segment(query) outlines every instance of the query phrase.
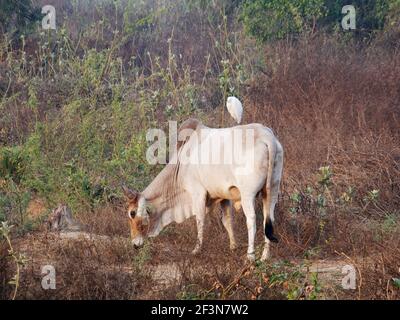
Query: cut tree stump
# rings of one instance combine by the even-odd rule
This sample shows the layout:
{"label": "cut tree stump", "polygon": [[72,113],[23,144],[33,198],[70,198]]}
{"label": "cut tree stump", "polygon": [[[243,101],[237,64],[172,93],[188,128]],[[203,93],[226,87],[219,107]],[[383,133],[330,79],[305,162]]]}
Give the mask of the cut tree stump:
{"label": "cut tree stump", "polygon": [[72,215],[71,209],[65,205],[60,205],[55,209],[53,210],[49,217],[48,222],[48,226],[50,231],[66,232],[74,232],[83,231],[87,230],[87,227],[81,223],[75,220]]}
{"label": "cut tree stump", "polygon": [[52,232],[57,232],[61,239],[70,240],[82,240],[80,239],[97,241],[104,240],[108,241],[111,237],[104,235],[98,235],[87,232],[88,231],[88,227],[73,218],[71,209],[65,205],[60,205],[55,209],[53,210],[48,219],[48,229]]}

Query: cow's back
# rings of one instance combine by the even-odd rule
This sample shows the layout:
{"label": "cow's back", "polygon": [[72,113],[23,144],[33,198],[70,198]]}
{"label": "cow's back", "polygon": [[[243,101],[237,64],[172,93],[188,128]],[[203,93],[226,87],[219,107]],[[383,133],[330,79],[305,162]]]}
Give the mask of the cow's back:
{"label": "cow's back", "polygon": [[[182,162],[179,175],[185,188],[194,189],[201,187],[205,188],[211,196],[223,198],[228,198],[232,195],[230,189],[235,186],[245,185],[247,181],[251,181],[253,185],[261,188],[267,176],[268,168],[268,150],[267,143],[275,138],[272,131],[260,124],[251,124],[219,129],[205,127],[200,123],[196,123],[196,136],[191,136],[188,142],[182,149],[181,158]],[[189,154],[197,154],[190,161],[187,155]]]}

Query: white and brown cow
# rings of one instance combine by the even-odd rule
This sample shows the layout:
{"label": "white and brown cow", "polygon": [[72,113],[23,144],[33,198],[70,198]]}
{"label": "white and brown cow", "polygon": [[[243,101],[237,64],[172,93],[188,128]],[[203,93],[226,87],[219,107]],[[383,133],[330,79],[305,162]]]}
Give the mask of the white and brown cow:
{"label": "white and brown cow", "polygon": [[[205,217],[215,204],[220,204],[223,210],[222,221],[229,235],[231,249],[236,248],[236,243],[232,224],[233,218],[233,205],[237,211],[242,207],[245,215],[248,232],[248,248],[247,255],[250,260],[255,260],[254,246],[256,227],[255,199],[258,194],[262,195],[265,236],[265,245],[261,259],[265,261],[269,256],[269,243],[277,241],[273,234],[274,209],[277,201],[283,166],[283,148],[271,130],[260,124],[252,124],[219,129],[209,128],[196,119],[189,119],[182,124],[179,131],[178,151],[171,157],[170,161],[143,192],[134,191],[124,187],[124,192],[128,202],[128,215],[133,245],[142,246],[145,236],[157,236],[165,226],[172,222],[180,223],[192,216],[196,217],[198,234],[196,246],[192,253],[200,252],[203,240],[203,229]],[[226,161],[226,154],[230,152],[234,153],[240,151],[240,164],[233,161]],[[237,139],[233,138],[241,135],[248,137],[251,143],[244,143],[244,139]],[[223,161],[209,161],[216,155],[222,155]]]}

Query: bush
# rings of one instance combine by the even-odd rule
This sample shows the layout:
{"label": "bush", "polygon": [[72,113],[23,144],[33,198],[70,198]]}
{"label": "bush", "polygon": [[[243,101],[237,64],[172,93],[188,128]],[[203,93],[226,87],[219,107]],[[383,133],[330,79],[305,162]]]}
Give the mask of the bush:
{"label": "bush", "polygon": [[317,20],[325,15],[324,0],[314,0],[310,1],[298,0],[256,0],[245,2],[243,9],[242,18],[246,31],[260,41],[263,42],[276,39],[283,39],[290,35],[294,35],[309,31],[313,32],[315,28]]}
{"label": "bush", "polygon": [[337,0],[333,1],[323,0],[314,0],[310,1],[298,0],[293,1],[287,0],[283,1],[277,0],[249,0],[244,3],[242,17],[245,28],[247,32],[261,42],[295,36],[302,33],[312,33],[317,29],[325,29],[332,32],[341,28],[341,21],[343,17],[342,8],[346,5],[354,5],[356,12],[356,35],[363,36],[398,24],[398,15],[400,4],[398,0],[357,0],[350,3],[345,0]]}
{"label": "bush", "polygon": [[18,182],[21,180],[24,174],[26,162],[26,159],[21,146],[16,146],[14,147],[6,147],[0,148],[0,177],[11,178]]}
{"label": "bush", "polygon": [[33,6],[31,0],[0,0],[0,30],[2,33],[9,32],[14,32],[19,34],[26,30],[27,28],[31,27],[33,23],[41,18],[41,12],[39,8]]}

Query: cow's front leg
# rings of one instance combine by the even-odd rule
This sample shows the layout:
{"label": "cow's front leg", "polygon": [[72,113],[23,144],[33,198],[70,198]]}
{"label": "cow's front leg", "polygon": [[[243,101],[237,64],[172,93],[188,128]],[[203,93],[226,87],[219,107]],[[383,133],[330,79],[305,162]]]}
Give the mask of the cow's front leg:
{"label": "cow's front leg", "polygon": [[196,245],[193,251],[192,250],[192,254],[197,254],[201,251],[203,242],[204,225],[205,219],[205,214],[206,208],[205,201],[205,197],[201,196],[194,198],[193,200],[194,206],[193,205],[195,216],[196,216],[197,230],[197,240]]}
{"label": "cow's front leg", "polygon": [[231,201],[227,200],[223,200],[221,203],[222,213],[222,222],[224,226],[228,233],[230,242],[230,248],[231,250],[235,250],[237,248],[237,244],[233,227],[234,215],[232,206]]}

